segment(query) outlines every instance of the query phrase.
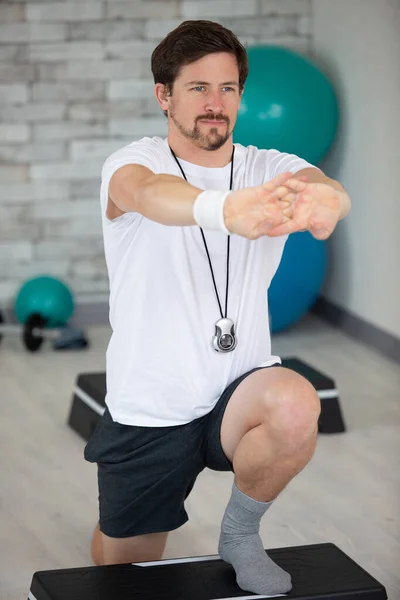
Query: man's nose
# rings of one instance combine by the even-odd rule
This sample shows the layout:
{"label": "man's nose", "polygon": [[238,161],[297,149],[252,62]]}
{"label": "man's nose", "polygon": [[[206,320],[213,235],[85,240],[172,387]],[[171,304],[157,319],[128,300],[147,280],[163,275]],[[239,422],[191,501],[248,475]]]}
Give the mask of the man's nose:
{"label": "man's nose", "polygon": [[205,107],[208,112],[219,113],[223,112],[223,103],[221,95],[219,92],[212,92],[214,93],[210,93],[207,99]]}

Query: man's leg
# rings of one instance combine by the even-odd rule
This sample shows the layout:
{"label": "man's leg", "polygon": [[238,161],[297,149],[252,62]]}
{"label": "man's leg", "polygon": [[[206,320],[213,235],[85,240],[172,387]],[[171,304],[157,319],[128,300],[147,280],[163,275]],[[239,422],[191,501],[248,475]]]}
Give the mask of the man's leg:
{"label": "man's leg", "polygon": [[102,566],[103,564],[102,536],[98,522],[92,536],[91,547],[91,553],[93,561],[96,566]]}
{"label": "man's leg", "polygon": [[100,425],[85,448],[85,457],[89,462],[97,463],[98,471],[100,525],[96,526],[92,539],[92,557],[96,565],[151,561],[161,559],[167,540],[168,532],[177,529],[187,521],[188,517],[183,502],[190,492],[198,475],[205,467],[201,450],[204,426],[198,420],[181,426],[165,427],[139,427],[120,424],[112,420],[107,410]]}
{"label": "man's leg", "polygon": [[320,410],[320,402],[314,387],[301,376],[290,370],[279,366],[254,372],[241,382],[230,398],[221,424],[221,442],[225,453],[234,465],[235,482],[222,524],[219,551],[222,558],[233,565],[236,571],[238,583],[243,589],[260,594],[275,594],[288,592],[291,587],[290,577],[266,555],[258,532],[260,519],[272,502],[296,474],[300,472],[310,460],[315,450]]}
{"label": "man's leg", "polygon": [[97,525],[92,537],[92,557],[96,565],[99,566],[110,564],[115,564],[152,561],[161,559],[167,542],[168,533],[157,533],[130,537],[122,538],[111,538],[100,531],[99,525]]}

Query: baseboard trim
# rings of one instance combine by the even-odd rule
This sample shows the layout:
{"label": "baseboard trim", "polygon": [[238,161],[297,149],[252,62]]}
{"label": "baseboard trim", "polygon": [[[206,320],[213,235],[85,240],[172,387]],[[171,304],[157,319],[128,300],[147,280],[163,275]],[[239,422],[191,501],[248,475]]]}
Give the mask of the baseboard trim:
{"label": "baseboard trim", "polygon": [[331,324],[338,327],[352,337],[366,344],[391,359],[400,363],[400,339],[389,333],[348,312],[344,309],[320,296],[311,311]]}
{"label": "baseboard trim", "polygon": [[101,325],[109,325],[109,305],[108,301],[91,301],[93,302],[81,303],[77,302],[73,316],[70,322],[73,326],[82,327]]}

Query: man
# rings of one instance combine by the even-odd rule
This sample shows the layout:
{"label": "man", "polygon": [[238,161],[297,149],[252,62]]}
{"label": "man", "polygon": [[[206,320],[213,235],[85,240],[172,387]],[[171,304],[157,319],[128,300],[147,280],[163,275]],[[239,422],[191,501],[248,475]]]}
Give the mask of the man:
{"label": "man", "polygon": [[189,519],[183,505],[199,473],[205,468],[234,471],[235,476],[232,494],[224,515],[218,549],[221,558],[234,567],[239,587],[254,593],[272,595],[290,591],[291,577],[266,555],[258,532],[260,519],[284,487],[310,460],[315,450],[320,402],[315,390],[302,376],[280,366],[280,359],[272,355],[268,323],[267,288],[279,264],[288,233],[308,229],[317,239],[326,239],[349,210],[351,204],[345,188],[299,157],[232,143],[232,135],[248,70],[247,53],[232,32],[210,21],[186,21],[168,35],[153,52],[152,63],[156,98],[168,121],[168,138],[143,138],[109,156],[103,168],[101,194],[105,251],[110,281],[110,320],[113,331],[107,353],[107,408],[100,426],[84,450],[87,460],[98,463],[100,521],[93,538],[92,553],[97,565],[161,559],[168,533]]}

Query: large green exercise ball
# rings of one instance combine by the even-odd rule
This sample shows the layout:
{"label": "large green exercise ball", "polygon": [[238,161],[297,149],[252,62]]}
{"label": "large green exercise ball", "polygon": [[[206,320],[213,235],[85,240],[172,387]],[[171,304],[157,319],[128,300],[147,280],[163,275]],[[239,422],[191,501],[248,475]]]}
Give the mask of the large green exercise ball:
{"label": "large green exercise ball", "polygon": [[16,297],[15,304],[15,313],[19,321],[23,324],[34,313],[38,313],[43,317],[48,320],[47,326],[53,327],[65,325],[74,312],[74,301],[72,293],[68,286],[62,281],[56,278],[49,276],[39,276],[26,281],[21,287]]}
{"label": "large green exercise ball", "polygon": [[328,260],[326,240],[316,240],[308,231],[291,234],[287,239],[280,264],[268,290],[268,301],[271,333],[278,333],[296,324],[301,318],[315,304],[326,277]]}
{"label": "large green exercise ball", "polygon": [[276,46],[253,46],[248,49],[249,71],[234,132],[234,141],[245,146],[253,145],[259,148],[277,149],[282,152],[293,153],[316,165],[326,154],[331,146],[337,130],[339,113],[337,99],[332,85],[326,75],[308,58],[288,48]]}

